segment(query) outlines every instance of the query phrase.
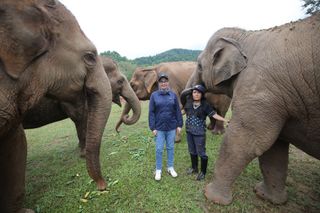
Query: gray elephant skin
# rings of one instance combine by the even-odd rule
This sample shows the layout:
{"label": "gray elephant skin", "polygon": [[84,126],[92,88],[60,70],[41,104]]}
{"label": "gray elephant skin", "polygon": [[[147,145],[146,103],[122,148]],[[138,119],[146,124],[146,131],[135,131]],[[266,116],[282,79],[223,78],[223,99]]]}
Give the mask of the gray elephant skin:
{"label": "gray elephant skin", "polygon": [[[158,84],[157,80],[159,73],[166,73],[169,77],[170,88],[176,93],[178,97],[179,97],[187,82],[192,73],[195,71],[196,66],[196,62],[166,62],[168,63],[163,63],[150,67],[146,68],[138,67],[134,72],[130,81],[130,84],[133,90],[139,99],[140,100],[149,100],[152,93],[153,92],[158,89]],[[126,104],[123,110],[121,117],[116,126],[116,130],[118,131],[122,123],[128,124],[127,117],[130,110],[130,105]],[[178,143],[181,139],[180,135],[177,135],[175,139]]]}
{"label": "gray elephant skin", "polygon": [[25,133],[21,123],[26,112],[38,103],[41,98],[45,96],[68,104],[74,107],[84,106],[86,116],[86,162],[89,175],[96,183],[99,190],[106,189],[106,183],[101,174],[99,157],[100,145],[103,132],[110,113],[112,96],[110,84],[94,45],[85,35],[80,28],[75,18],[59,1],[51,0],[0,0],[0,41],[1,45],[0,52],[0,103],[1,107],[0,120],[0,212],[33,212],[22,207],[25,194],[25,176],[27,149]]}
{"label": "gray elephant skin", "polygon": [[318,159],[320,158],[320,67],[320,15],[318,14],[302,20],[265,30],[253,31],[247,31],[236,28],[225,28],[218,31],[210,38],[203,52],[199,55],[197,71],[201,76],[202,81],[210,92],[218,94],[225,94],[232,98],[232,117],[223,139],[218,158],[215,164],[213,181],[205,187],[205,196],[213,202],[226,205],[232,203],[232,185],[243,170],[254,158],[258,157],[260,167],[264,180],[256,185],[254,190],[259,197],[276,204],[281,204],[287,202],[287,195],[285,184],[288,168],[288,155],[289,143]]}
{"label": "gray elephant skin", "polygon": [[[231,97],[230,99],[227,95],[219,94],[214,94],[210,92],[205,92],[205,97],[208,103],[215,108],[216,112],[221,116],[225,117],[226,114],[229,108],[231,101]],[[222,121],[218,121],[211,117],[210,118],[210,124],[208,125],[208,129],[210,129],[213,134],[223,134],[225,131],[224,124]],[[196,72],[193,72],[188,81],[185,88],[187,90],[198,84],[202,84],[201,77],[201,73],[194,71]]]}
{"label": "gray elephant skin", "polygon": [[[173,62],[161,63],[152,67],[147,68],[143,68],[139,67],[135,70],[130,81],[131,86],[139,99],[142,100],[149,100],[151,93],[158,89],[157,77],[159,73],[165,73],[169,76],[170,82],[170,87],[179,97],[181,93],[186,86],[189,79],[193,74],[197,66],[196,62],[188,62]],[[227,111],[230,104],[230,98],[223,95],[213,95],[209,94],[208,100],[210,104],[216,108],[220,115],[224,116]],[[224,127],[222,122],[215,122],[214,118],[209,125],[209,129],[211,129],[214,134],[219,134],[224,132]],[[121,118],[117,124],[116,129],[118,132],[122,123],[128,124],[128,120],[126,118],[130,110],[130,105],[125,105]],[[194,81],[189,82],[189,86],[190,85],[198,80],[193,77]],[[180,139],[179,134],[176,138],[177,143]]]}
{"label": "gray elephant skin", "polygon": [[[83,106],[79,106],[75,107],[67,103],[51,99],[47,97],[43,97],[36,106],[26,112],[22,124],[25,129],[37,128],[54,122],[69,118],[74,122],[77,132],[79,142],[80,152],[80,156],[83,157],[85,156],[85,143],[86,121]],[[139,119],[141,112],[141,108],[139,100],[132,89],[127,79],[121,72],[118,67],[117,63],[108,57],[103,56],[99,56],[102,62],[105,71],[109,79],[111,85],[112,91],[112,101],[121,107],[120,96],[124,98],[132,110],[133,112],[132,116],[126,119],[130,121],[130,124],[134,124]]]}

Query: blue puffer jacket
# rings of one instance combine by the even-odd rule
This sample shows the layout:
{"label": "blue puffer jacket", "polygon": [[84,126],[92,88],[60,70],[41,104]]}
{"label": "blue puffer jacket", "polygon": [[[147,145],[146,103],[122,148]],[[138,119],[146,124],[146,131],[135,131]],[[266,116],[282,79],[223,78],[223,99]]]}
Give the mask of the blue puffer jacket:
{"label": "blue puffer jacket", "polygon": [[182,116],[177,97],[175,93],[171,91],[163,91],[159,90],[152,93],[150,98],[149,107],[149,127],[152,131],[154,130],[167,131],[176,129],[178,127],[183,127],[183,121]]}

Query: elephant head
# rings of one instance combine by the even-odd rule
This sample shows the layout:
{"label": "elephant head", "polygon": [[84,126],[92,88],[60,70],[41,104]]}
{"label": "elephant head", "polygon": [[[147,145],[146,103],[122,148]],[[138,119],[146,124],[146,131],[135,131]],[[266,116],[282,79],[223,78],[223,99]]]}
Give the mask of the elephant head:
{"label": "elephant head", "polygon": [[157,89],[157,77],[158,73],[154,67],[148,68],[142,68],[138,67],[134,72],[131,81],[130,79],[130,84],[132,88],[136,94],[140,101],[141,100],[149,100],[152,92]]}
{"label": "elephant head", "polygon": [[236,77],[242,70],[246,68],[247,64],[247,57],[242,50],[238,42],[231,38],[215,36],[210,39],[207,46],[203,52],[199,55],[198,59],[197,74],[196,78],[205,84],[208,90],[216,94],[225,94],[232,98],[233,92],[234,84]]}
{"label": "elephant head", "polygon": [[82,106],[86,115],[86,157],[87,169],[90,176],[97,184],[99,190],[106,189],[106,184],[101,174],[99,156],[101,139],[111,108],[111,89],[110,84],[94,45],[85,35],[80,28],[75,18],[58,0],[1,0],[0,5],[0,39],[1,43],[0,54],[0,67],[1,95],[0,104],[2,112],[0,118],[0,168],[2,172],[0,179],[0,209],[6,212],[15,212],[21,209],[24,192],[24,174],[26,162],[26,141],[21,122],[25,113],[34,106],[44,96],[72,105],[73,107]]}
{"label": "elephant head", "polygon": [[[138,98],[140,100],[149,100],[150,97],[152,92],[157,89],[157,72],[155,68],[154,67],[150,68],[142,68],[138,67],[134,72],[132,78],[130,82],[131,87]],[[118,133],[119,129],[122,123],[129,125],[134,124],[128,119],[128,115],[131,109],[130,105],[126,103],[121,116],[121,117],[117,124],[115,128]]]}
{"label": "elephant head", "polygon": [[127,125],[131,125],[135,123],[139,120],[141,112],[141,108],[139,100],[136,95],[135,93],[130,86],[130,85],[127,79],[120,71],[117,65],[112,59],[107,57],[101,56],[101,57],[105,71],[106,72],[111,84],[113,97],[113,102],[121,106],[120,97],[121,95],[126,101],[126,106],[131,108],[133,111],[131,118],[126,115],[121,118]]}
{"label": "elephant head", "polygon": [[[25,129],[36,128],[40,127],[44,125],[65,119],[69,117],[75,124],[79,141],[80,152],[80,156],[83,157],[85,156],[85,144],[86,124],[85,113],[82,105],[75,106],[65,102],[61,102],[47,97],[43,97],[36,106],[26,112],[23,121],[23,126]],[[129,84],[128,80],[126,78],[120,71],[117,64],[110,58],[104,56],[100,56],[105,71],[109,79],[111,85],[112,91],[112,101],[120,106],[121,106],[120,97],[121,95],[127,102],[129,107],[133,109],[133,115],[130,117],[124,116],[123,120],[130,124],[134,124],[139,118],[141,113],[141,108],[139,100],[136,96]]]}

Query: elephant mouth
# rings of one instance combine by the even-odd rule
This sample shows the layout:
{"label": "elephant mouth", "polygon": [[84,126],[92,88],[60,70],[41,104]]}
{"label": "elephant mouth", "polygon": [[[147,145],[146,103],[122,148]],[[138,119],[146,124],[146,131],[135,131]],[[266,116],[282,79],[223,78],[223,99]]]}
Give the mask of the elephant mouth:
{"label": "elephant mouth", "polygon": [[114,95],[112,101],[120,107],[122,107],[122,105],[120,99],[120,95]]}
{"label": "elephant mouth", "polygon": [[137,96],[139,100],[140,100],[144,101],[149,100],[151,95],[147,94],[147,95],[138,94],[136,93]]}

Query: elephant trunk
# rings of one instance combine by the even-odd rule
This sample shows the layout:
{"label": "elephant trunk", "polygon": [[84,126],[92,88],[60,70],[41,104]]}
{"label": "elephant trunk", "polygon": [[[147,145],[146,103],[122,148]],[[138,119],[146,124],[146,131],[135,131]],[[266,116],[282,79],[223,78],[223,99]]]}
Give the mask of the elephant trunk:
{"label": "elephant trunk", "polygon": [[87,104],[88,107],[86,135],[86,163],[88,172],[90,176],[96,183],[99,190],[104,190],[106,187],[106,183],[102,176],[101,171],[99,158],[101,141],[102,137],[105,127],[107,121],[111,110],[111,105],[112,95],[110,83],[101,64],[101,70],[98,72],[94,72],[88,75],[86,82]]}
{"label": "elephant trunk", "polygon": [[116,125],[115,129],[118,133],[120,131],[119,129],[123,122],[123,118],[127,116],[128,116],[129,113],[131,109],[130,104],[129,106],[128,102],[126,102],[123,110],[119,120]]}
{"label": "elephant trunk", "polygon": [[[126,125],[131,125],[135,123],[139,120],[141,113],[141,107],[140,102],[138,98],[134,92],[129,85],[130,84],[126,84],[123,88],[122,90],[122,94],[121,94],[126,101],[128,103],[126,103],[123,111],[121,117],[116,126],[116,130],[118,133],[119,129],[119,128],[123,121]],[[131,108],[133,112],[133,113],[131,117],[130,118],[128,114],[130,110]]]}
{"label": "elephant trunk", "polygon": [[197,84],[201,84],[203,83],[200,77],[199,71],[197,70],[193,72],[188,81],[185,87],[185,89],[190,88],[196,85]]}
{"label": "elephant trunk", "polygon": [[122,95],[131,108],[133,112],[133,113],[131,117],[129,117],[126,115],[125,114],[122,118],[123,122],[127,125],[131,125],[137,122],[140,117],[141,113],[141,107],[140,102],[138,98],[134,92],[129,85],[128,83],[126,86],[124,86],[122,93]]}

